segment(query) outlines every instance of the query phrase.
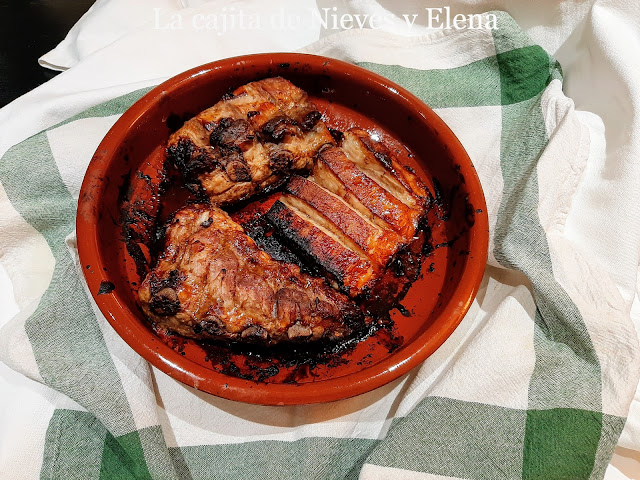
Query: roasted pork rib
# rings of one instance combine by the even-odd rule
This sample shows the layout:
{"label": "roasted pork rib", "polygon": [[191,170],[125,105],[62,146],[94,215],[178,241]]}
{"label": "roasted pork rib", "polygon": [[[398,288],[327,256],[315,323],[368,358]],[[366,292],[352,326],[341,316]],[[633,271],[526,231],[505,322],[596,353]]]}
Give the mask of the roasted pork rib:
{"label": "roasted pork rib", "polygon": [[316,263],[328,277],[334,279],[339,287],[352,297],[367,300],[367,305],[376,311],[387,310],[400,298],[419,270],[422,249],[427,235],[421,227],[426,215],[429,196],[426,189],[415,173],[400,165],[395,157],[382,143],[372,141],[365,130],[352,129],[344,133],[341,146],[326,145],[318,153],[312,173],[308,178],[293,176],[285,188],[285,192],[265,215],[275,227],[274,233],[306,260]]}
{"label": "roasted pork rib", "polygon": [[175,214],[166,229],[164,250],[156,266],[146,278],[138,291],[143,311],[162,329],[195,339],[221,339],[253,341],[268,344],[289,340],[339,339],[366,325],[371,319],[347,297],[328,286],[323,280],[301,273],[297,266],[273,260],[267,253],[259,249],[253,240],[244,233],[243,229],[219,208],[206,205],[194,205],[182,209]]}
{"label": "roasted pork rib", "polygon": [[168,156],[179,170],[192,190],[204,192],[215,205],[228,205],[276,187],[283,183],[293,172],[307,172],[311,169],[314,155],[321,146],[333,143],[333,139],[327,128],[321,120],[321,115],[306,93],[281,77],[274,77],[250,83],[236,89],[231,97],[223,100],[188,121],[170,137],[168,144]]}
{"label": "roasted pork rib", "polygon": [[[372,140],[367,132],[355,127],[333,138],[306,93],[280,77],[250,83],[235,90],[231,96],[186,122],[169,140],[168,158],[179,168],[188,187],[206,195],[212,204],[188,206],[176,212],[166,230],[164,251],[140,287],[139,296],[144,312],[161,328],[191,338],[254,341],[269,344],[292,340],[342,339],[372,323],[372,316],[385,315],[403,296],[419,273],[428,229],[423,228],[431,195],[415,173],[399,163],[395,155],[382,143]],[[231,218],[221,208],[279,187],[284,187],[264,201],[254,201]],[[262,227],[254,229],[256,218]]]}

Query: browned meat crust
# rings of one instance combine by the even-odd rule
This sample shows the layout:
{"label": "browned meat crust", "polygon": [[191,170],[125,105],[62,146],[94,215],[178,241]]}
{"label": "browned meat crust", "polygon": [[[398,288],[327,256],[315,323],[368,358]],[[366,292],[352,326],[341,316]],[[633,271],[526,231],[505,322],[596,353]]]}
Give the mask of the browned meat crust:
{"label": "browned meat crust", "polygon": [[[232,95],[194,117],[169,138],[167,153],[191,189],[205,194],[213,204],[188,206],[177,212],[166,229],[164,249],[156,265],[143,282],[138,292],[143,311],[162,329],[195,339],[228,339],[273,344],[284,341],[309,341],[344,338],[372,323],[371,314],[384,315],[402,298],[419,273],[427,232],[423,227],[429,205],[429,192],[414,172],[400,164],[394,154],[383,144],[372,140],[367,132],[358,128],[330,133],[306,93],[280,77],[250,83],[235,90]],[[262,202],[256,201],[234,215],[255,241],[220,208],[279,187],[285,182],[284,190]]]}
{"label": "browned meat crust", "polygon": [[393,231],[384,229],[362,216],[340,197],[327,190],[311,179],[295,175],[286,186],[286,192],[297,198],[324,216],[357,245],[371,259],[373,263],[384,267],[389,257],[396,252],[401,241],[401,237]]}
{"label": "browned meat crust", "polygon": [[277,234],[287,238],[294,243],[298,250],[305,258],[318,263],[341,282],[354,296],[365,289],[372,278],[374,271],[370,261],[364,253],[347,237],[329,221],[316,211],[309,207],[306,214],[299,203],[295,209],[294,198],[284,197],[273,204],[267,215],[267,219],[274,224]]}
{"label": "browned meat crust", "polygon": [[275,202],[266,215],[275,228],[274,232],[305,259],[316,263],[328,278],[333,279],[348,296],[364,301],[368,308],[378,312],[388,310],[399,300],[419,272],[421,252],[427,236],[421,228],[426,217],[429,194],[418,177],[399,163],[394,155],[383,144],[373,141],[364,130],[352,129],[345,132],[340,146],[327,145],[319,150],[312,173],[307,179],[294,175],[279,200]]}
{"label": "browned meat crust", "polygon": [[420,213],[413,210],[380,185],[363,170],[347,157],[343,149],[338,147],[331,147],[323,150],[318,157],[321,167],[331,172],[342,184],[346,190],[358,200],[367,210],[390,226],[390,229],[405,237],[411,237],[416,228]]}
{"label": "browned meat crust", "polygon": [[226,213],[214,206],[195,205],[184,208],[176,213],[167,228],[165,236],[165,246],[157,264],[141,285],[139,293],[142,309],[160,328],[194,339],[222,339],[252,341],[268,344],[289,340],[340,339],[371,322],[358,307],[344,295],[329,287],[323,280],[301,273],[297,266],[273,260],[266,252],[262,251]]}
{"label": "browned meat crust", "polygon": [[253,82],[236,89],[231,98],[222,100],[215,105],[192,118],[170,137],[167,151],[170,159],[183,175],[186,183],[192,190],[204,192],[215,205],[229,205],[280,185],[294,172],[307,172],[311,169],[314,155],[321,146],[333,143],[333,138],[322,121],[320,114],[305,92],[281,77],[276,77]]}

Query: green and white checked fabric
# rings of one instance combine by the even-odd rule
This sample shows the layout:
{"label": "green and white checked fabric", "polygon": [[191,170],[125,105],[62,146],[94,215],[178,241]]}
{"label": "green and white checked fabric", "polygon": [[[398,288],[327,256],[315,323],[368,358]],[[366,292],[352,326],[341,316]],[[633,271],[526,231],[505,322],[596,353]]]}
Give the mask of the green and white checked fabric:
{"label": "green and white checked fabric", "polygon": [[241,404],[210,396],[178,383],[148,365],[116,335],[88,296],[77,257],[74,227],[77,198],[84,171],[98,143],[120,115],[147,90],[136,91],[94,107],[9,149],[0,161],[0,233],[2,259],[12,259],[6,270],[30,272],[13,280],[21,312],[0,330],[0,359],[15,370],[46,385],[50,410],[35,411],[30,441],[42,465],[26,465],[22,478],[65,479],[252,479],[601,479],[620,435],[639,375],[639,348],[628,307],[605,268],[580,245],[580,230],[570,226],[589,213],[573,205],[587,164],[601,154],[602,133],[593,115],[577,112],[563,93],[560,65],[526,37],[508,15],[496,11],[498,30],[447,31],[414,38],[397,37],[377,31],[345,31],[309,46],[304,51],[346,59],[385,76],[414,92],[441,115],[462,141],[475,164],[487,197],[491,233],[490,258],[478,296],[466,318],[448,341],[418,369],[387,386],[355,398],[329,404],[293,407],[265,407]]}

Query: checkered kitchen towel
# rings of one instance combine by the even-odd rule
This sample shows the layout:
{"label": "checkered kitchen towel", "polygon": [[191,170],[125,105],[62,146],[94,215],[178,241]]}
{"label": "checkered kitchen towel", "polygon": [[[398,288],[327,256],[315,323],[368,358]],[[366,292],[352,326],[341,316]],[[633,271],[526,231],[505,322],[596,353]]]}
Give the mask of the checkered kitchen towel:
{"label": "checkered kitchen towel", "polygon": [[[439,113],[463,142],[476,166],[486,195],[491,229],[490,257],[478,297],[454,335],[419,368],[389,385],[359,397],[323,405],[276,407],[247,405],[213,397],[180,384],[147,364],[116,335],[87,294],[77,257],[74,228],[76,203],[83,174],[96,146],[121,113],[147,91],[137,91],[96,106],[9,149],[0,161],[0,234],[3,262],[13,262],[7,269],[41,273],[39,282],[13,281],[22,311],[0,331],[0,357],[8,366],[47,386],[51,411],[34,410],[34,427],[15,443],[39,455],[41,467],[24,466],[46,479],[136,478],[171,479],[402,479],[601,478],[622,430],[639,375],[638,342],[629,314],[630,302],[611,279],[613,267],[625,253],[623,244],[603,249],[596,225],[609,222],[599,204],[621,200],[597,197],[602,171],[591,167],[604,159],[603,132],[597,116],[575,111],[571,100],[563,95],[561,67],[538,46],[532,44],[508,15],[496,11],[498,29],[450,30],[410,39],[370,30],[341,32],[312,45],[304,51],[349,60],[383,75],[411,90]],[[21,456],[7,444],[4,454]],[[4,478],[22,478],[19,471]]]}

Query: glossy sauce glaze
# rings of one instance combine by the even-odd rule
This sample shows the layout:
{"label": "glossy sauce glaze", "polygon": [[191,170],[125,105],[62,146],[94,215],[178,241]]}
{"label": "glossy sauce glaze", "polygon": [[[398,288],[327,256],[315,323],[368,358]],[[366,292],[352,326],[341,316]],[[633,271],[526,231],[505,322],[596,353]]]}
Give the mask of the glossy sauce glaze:
{"label": "glossy sauce glaze", "polygon": [[[97,149],[87,171],[78,201],[77,226],[78,249],[88,287],[102,313],[121,338],[146,360],[171,377],[193,387],[224,398],[258,404],[283,405],[328,402],[364,393],[391,382],[420,364],[450,336],[467,311],[479,287],[487,258],[488,220],[482,189],[474,168],[463,147],[440,118],[423,103],[401,87],[365,69],[333,59],[304,54],[270,53],[226,59],[186,71],[150,91],[121,116]],[[377,332],[352,345],[337,345],[321,353],[299,352],[299,345],[267,358],[259,349],[203,344],[174,337],[161,339],[139,309],[136,290],[157,250],[154,209],[161,221],[192,197],[174,182],[173,172],[163,167],[167,138],[187,120],[217,102],[225,94],[246,83],[279,74],[310,94],[332,126],[342,131],[355,124],[382,138],[426,183],[433,197],[424,232],[430,236],[420,275],[396,310],[391,311],[392,323],[381,325]],[[137,229],[134,218],[149,228]],[[128,208],[136,204],[143,207],[136,212]],[[279,252],[287,262],[287,250]]]}
{"label": "glossy sauce glaze", "polygon": [[[352,370],[381,360],[415,335],[422,326],[415,318],[437,310],[440,302],[438,294],[428,294],[441,291],[451,269],[464,260],[465,250],[456,251],[449,224],[459,224],[452,214],[453,203],[461,201],[455,191],[443,192],[440,183],[430,175],[424,165],[408,147],[379,124],[352,108],[316,96],[313,101],[322,114],[322,118],[335,135],[355,127],[366,130],[372,139],[381,142],[392,151],[401,164],[417,174],[426,186],[432,198],[427,221],[421,234],[427,236],[421,256],[416,256],[418,263],[412,272],[398,272],[419,276],[400,303],[387,314],[378,314],[373,324],[359,335],[340,342],[324,342],[320,345],[291,344],[268,348],[238,342],[202,341],[189,340],[160,330],[156,332],[165,342],[181,354],[224,374],[261,382],[311,382],[328,375],[343,375]],[[122,199],[126,244],[129,255],[124,258],[131,287],[135,293],[143,275],[153,263],[158,252],[158,233],[172,213],[184,205],[203,200],[185,187],[178,173],[165,160],[164,151],[157,149],[131,178]],[[281,242],[268,243],[272,233],[260,217],[281,197],[279,192],[250,202],[249,207],[234,207],[232,215],[261,246],[275,258],[285,261],[297,260]],[[392,222],[397,214],[392,210],[380,213]],[[172,116],[169,128],[178,128],[181,124]],[[307,266],[306,271],[314,275],[313,268]]]}

